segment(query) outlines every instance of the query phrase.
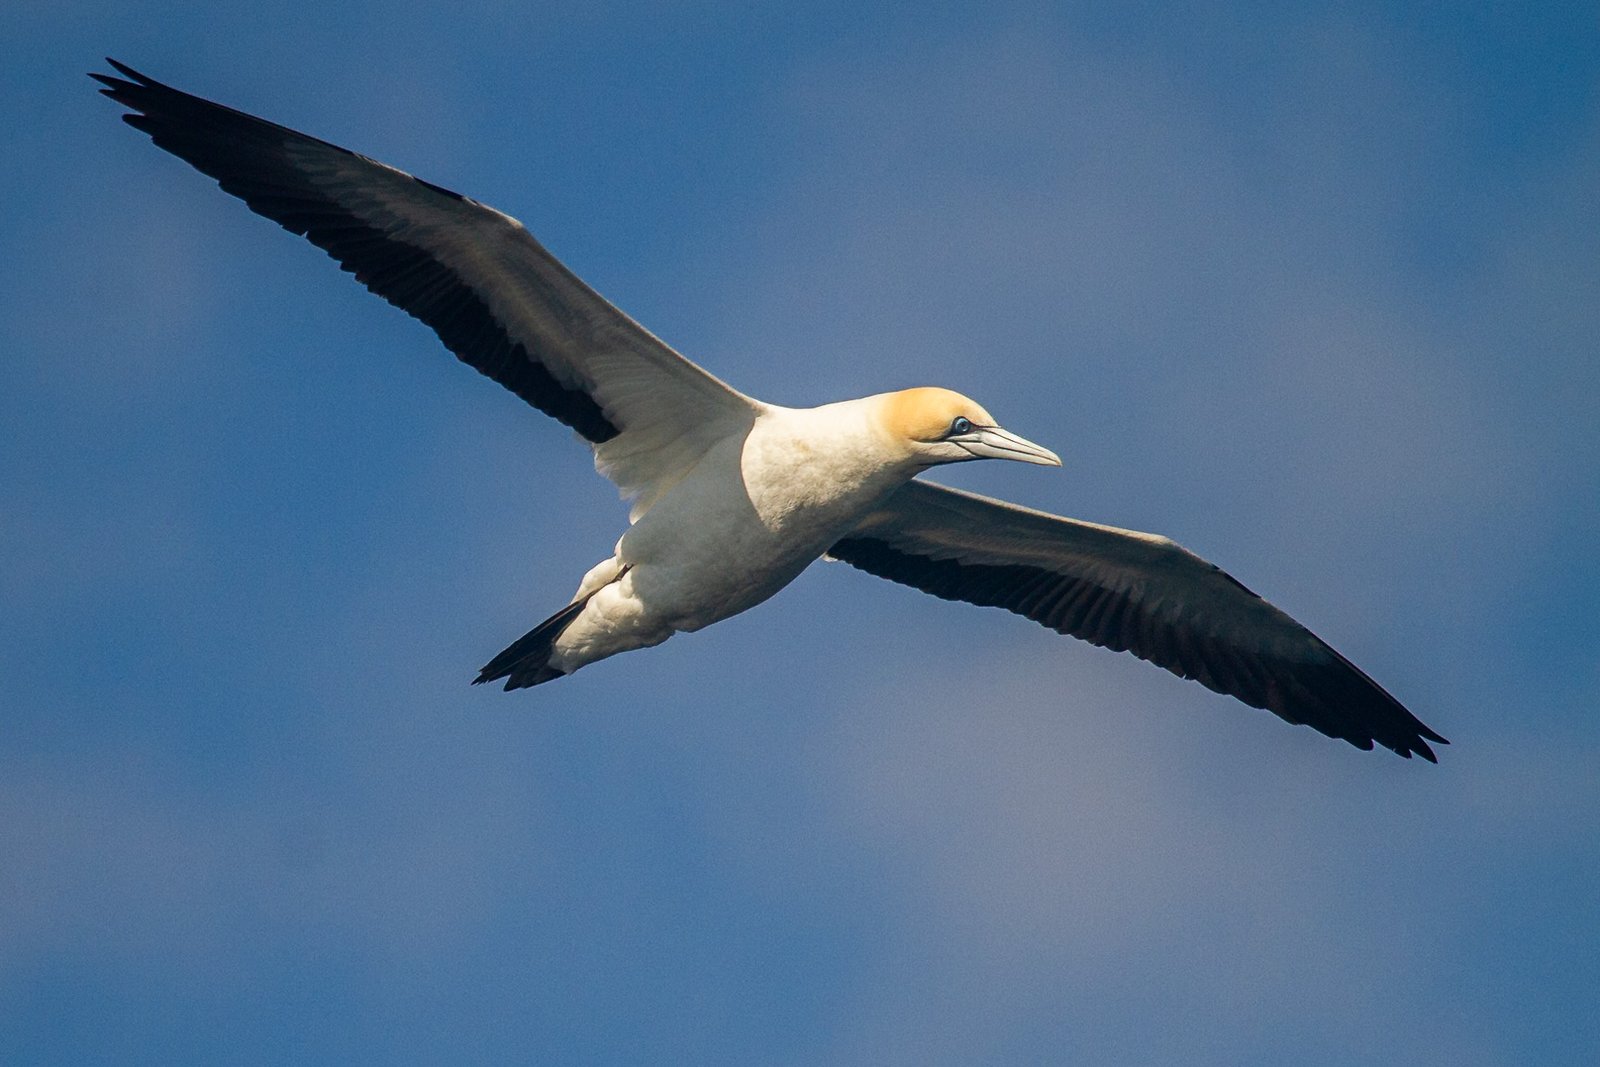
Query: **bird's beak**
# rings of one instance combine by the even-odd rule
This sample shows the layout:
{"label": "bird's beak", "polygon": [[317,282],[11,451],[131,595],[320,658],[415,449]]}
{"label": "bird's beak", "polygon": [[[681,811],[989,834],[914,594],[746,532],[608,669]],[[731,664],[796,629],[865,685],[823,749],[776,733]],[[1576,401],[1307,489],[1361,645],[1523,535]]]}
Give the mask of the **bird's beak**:
{"label": "bird's beak", "polygon": [[1012,460],[1047,466],[1061,466],[1061,459],[1052,451],[998,427],[983,427],[954,440],[975,458]]}

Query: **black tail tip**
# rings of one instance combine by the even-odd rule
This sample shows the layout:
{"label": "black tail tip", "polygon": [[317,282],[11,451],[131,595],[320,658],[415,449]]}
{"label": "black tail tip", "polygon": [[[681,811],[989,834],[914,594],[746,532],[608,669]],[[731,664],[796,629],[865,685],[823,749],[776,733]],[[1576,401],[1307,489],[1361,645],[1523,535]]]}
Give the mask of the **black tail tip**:
{"label": "black tail tip", "polygon": [[547,664],[529,664],[509,670],[491,674],[486,667],[470,684],[475,686],[505,678],[504,690],[509,691],[531,687],[566,676],[569,672],[561,670]]}
{"label": "black tail tip", "polygon": [[546,664],[534,666],[530,665],[529,669],[514,671],[506,680],[503,690],[508,691],[533,687],[566,676],[567,672]]}
{"label": "black tail tip", "polygon": [[493,670],[493,664],[478,672],[478,677],[472,680],[472,685],[482,685],[487,681],[498,681],[505,677],[507,694],[514,689],[530,689],[534,686],[566,677],[571,670],[563,670],[548,664],[522,661],[506,669]]}

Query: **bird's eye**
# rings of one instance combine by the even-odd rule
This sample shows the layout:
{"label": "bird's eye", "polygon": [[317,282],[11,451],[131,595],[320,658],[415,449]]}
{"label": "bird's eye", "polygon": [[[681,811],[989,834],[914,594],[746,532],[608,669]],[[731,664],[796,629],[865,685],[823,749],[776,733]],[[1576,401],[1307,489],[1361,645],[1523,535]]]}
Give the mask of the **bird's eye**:
{"label": "bird's eye", "polygon": [[973,425],[971,421],[963,416],[959,416],[953,420],[950,429],[950,436],[962,435],[971,432]]}

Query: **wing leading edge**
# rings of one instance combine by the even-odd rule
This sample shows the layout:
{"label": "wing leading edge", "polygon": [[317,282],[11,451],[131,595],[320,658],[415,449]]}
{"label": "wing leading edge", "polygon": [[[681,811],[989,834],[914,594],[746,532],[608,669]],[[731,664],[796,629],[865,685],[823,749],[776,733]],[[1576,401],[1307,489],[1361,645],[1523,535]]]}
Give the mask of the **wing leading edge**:
{"label": "wing leading edge", "polygon": [[1215,566],[1163,537],[1072,520],[915,480],[905,486],[827,553],[866,572],[948,599],[1004,608],[1055,630],[1116,651],[1126,651],[1218,692],[1370,751],[1375,742],[1407,758],[1414,754],[1437,763],[1429,742],[1448,743],[1355,666],[1302,625]]}
{"label": "wing leading edge", "polygon": [[595,448],[597,466],[627,494],[639,497],[636,514],[679,479],[717,439],[748,428],[760,406],[685,359],[589,288],[542,247],[518,221],[487,206],[335,145],[172,88],[110,59],[122,79],[95,73],[103,94],[130,109],[123,119],[162,147],[211,177],[255,211],[325,250],[368,289],[430,326],[456,356],[542,411],[573,428]]}

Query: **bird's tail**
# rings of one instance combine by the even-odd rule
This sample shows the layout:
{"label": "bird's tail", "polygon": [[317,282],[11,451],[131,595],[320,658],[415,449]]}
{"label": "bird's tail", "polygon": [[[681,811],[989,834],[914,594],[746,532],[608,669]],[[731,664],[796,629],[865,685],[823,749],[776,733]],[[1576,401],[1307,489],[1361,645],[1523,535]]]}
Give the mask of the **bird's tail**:
{"label": "bird's tail", "polygon": [[573,602],[541,623],[492,659],[474,681],[474,685],[506,678],[505,690],[532,687],[569,673],[551,665],[549,661],[554,643],[567,626],[580,614],[590,599],[592,593]]}

